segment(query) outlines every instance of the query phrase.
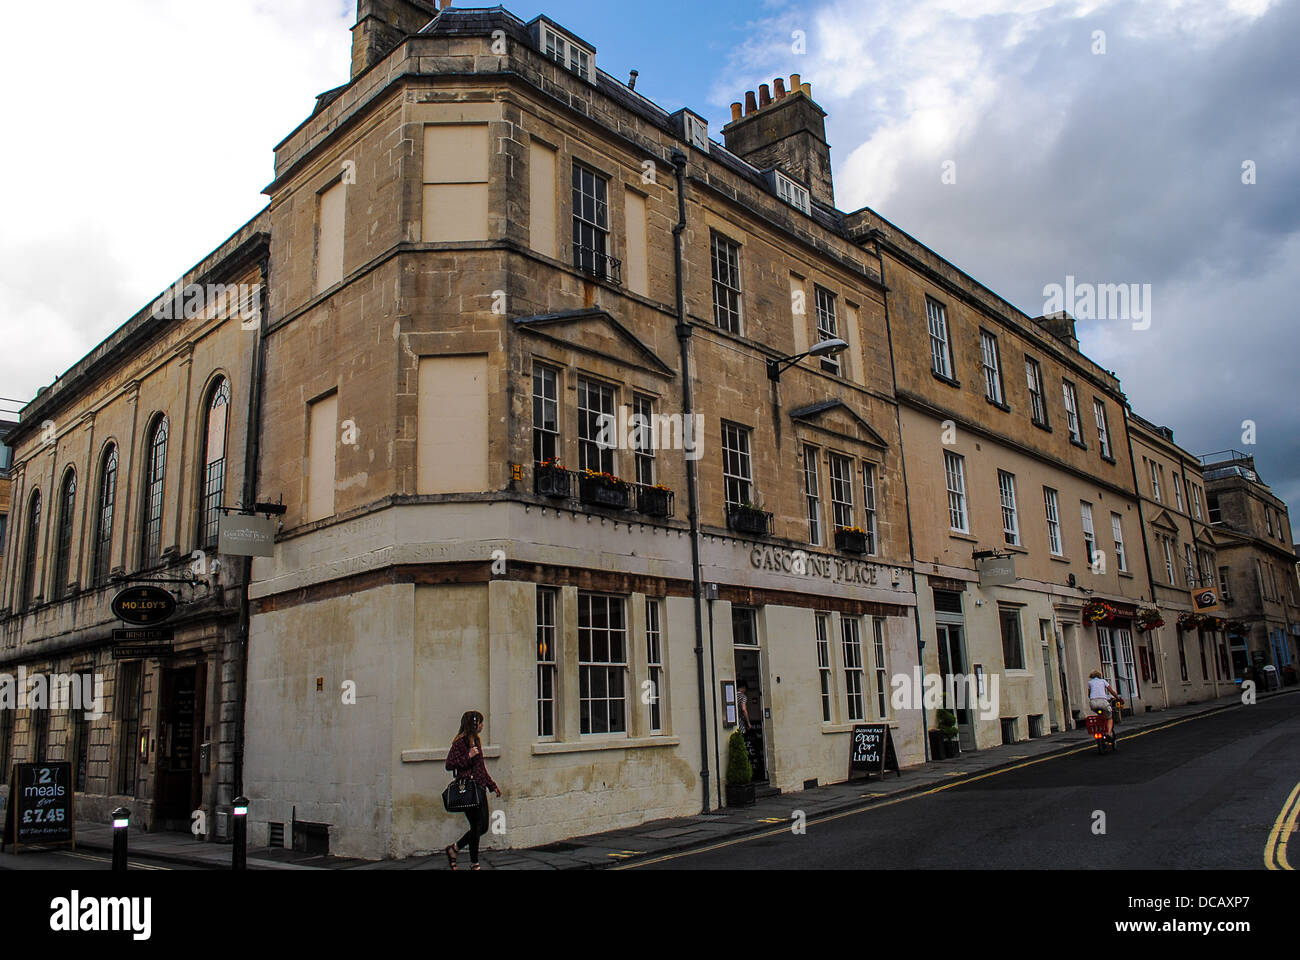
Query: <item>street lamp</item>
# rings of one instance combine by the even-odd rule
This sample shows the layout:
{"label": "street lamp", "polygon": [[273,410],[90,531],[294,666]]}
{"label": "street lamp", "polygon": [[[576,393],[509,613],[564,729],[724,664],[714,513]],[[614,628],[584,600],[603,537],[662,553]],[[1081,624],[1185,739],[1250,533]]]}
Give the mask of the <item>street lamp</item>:
{"label": "street lamp", "polygon": [[806,352],[798,355],[767,361],[767,368],[768,378],[774,382],[779,381],[781,374],[808,356],[823,357],[836,356],[849,348],[847,341],[835,338],[821,341],[813,346]]}

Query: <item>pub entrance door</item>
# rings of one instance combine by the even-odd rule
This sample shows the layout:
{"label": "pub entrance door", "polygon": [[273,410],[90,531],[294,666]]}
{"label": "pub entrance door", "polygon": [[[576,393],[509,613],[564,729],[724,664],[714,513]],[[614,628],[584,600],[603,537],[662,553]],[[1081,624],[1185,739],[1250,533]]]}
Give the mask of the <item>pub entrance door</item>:
{"label": "pub entrance door", "polygon": [[746,716],[748,728],[744,735],[753,772],[753,781],[760,786],[766,785],[769,778],[766,760],[766,736],[764,698],[760,653],[757,649],[743,649],[736,647],[735,652],[735,668],[738,695],[742,685],[746,686]]}
{"label": "pub entrance door", "polygon": [[[972,702],[972,689],[968,678],[962,625],[941,622],[936,624],[938,648],[939,667],[943,682],[945,708],[951,710],[956,716],[960,748],[964,751],[974,751],[976,747]],[[956,702],[949,701],[950,690],[955,697]]]}
{"label": "pub entrance door", "polygon": [[197,664],[161,670],[160,726],[156,773],[156,822],[161,830],[190,830],[192,812],[202,806],[202,774],[199,762],[199,752],[205,715],[206,665]]}

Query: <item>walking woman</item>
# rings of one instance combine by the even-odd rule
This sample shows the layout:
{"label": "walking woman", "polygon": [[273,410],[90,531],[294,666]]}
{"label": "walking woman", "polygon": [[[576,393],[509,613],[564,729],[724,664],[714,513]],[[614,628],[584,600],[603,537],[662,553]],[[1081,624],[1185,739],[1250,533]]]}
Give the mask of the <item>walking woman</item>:
{"label": "walking woman", "polygon": [[450,868],[456,870],[458,849],[469,847],[472,870],[479,870],[479,840],[489,829],[489,811],[486,795],[488,789],[501,798],[501,791],[488,773],[484,761],[480,737],[485,717],[477,711],[467,711],[461,718],[460,729],[452,743],[446,761],[446,769],[452,770],[457,778],[468,778],[482,786],[485,792],[483,804],[465,812],[470,828],[456,843],[445,848]]}

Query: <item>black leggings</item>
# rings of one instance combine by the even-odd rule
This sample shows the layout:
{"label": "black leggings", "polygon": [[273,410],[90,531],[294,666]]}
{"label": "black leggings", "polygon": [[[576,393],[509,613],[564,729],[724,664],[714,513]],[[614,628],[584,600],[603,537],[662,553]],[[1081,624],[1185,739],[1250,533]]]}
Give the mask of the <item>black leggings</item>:
{"label": "black leggings", "polygon": [[458,850],[469,846],[471,863],[479,862],[479,840],[481,836],[486,834],[489,828],[489,808],[486,798],[481,805],[465,812],[470,827],[460,838],[455,845]]}

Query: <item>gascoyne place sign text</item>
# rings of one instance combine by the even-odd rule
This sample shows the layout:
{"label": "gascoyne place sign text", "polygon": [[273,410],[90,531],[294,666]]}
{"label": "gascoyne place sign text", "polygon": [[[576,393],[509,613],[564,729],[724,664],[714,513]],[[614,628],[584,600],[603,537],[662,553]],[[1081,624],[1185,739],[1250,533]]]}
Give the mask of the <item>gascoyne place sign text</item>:
{"label": "gascoyne place sign text", "polygon": [[838,584],[842,583],[869,586],[892,586],[889,577],[881,577],[882,568],[878,564],[829,555],[817,554],[771,546],[754,546],[750,553],[750,561],[753,568],[825,580],[829,583]]}

